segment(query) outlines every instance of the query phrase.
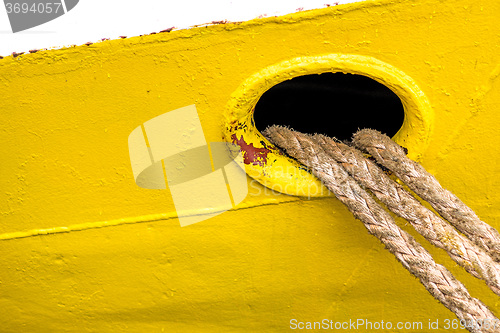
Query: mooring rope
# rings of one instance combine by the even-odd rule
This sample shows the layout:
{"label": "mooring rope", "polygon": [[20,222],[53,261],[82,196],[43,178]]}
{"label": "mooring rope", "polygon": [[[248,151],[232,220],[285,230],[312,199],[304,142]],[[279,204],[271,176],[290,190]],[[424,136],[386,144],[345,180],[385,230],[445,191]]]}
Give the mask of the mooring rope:
{"label": "mooring rope", "polygon": [[[500,296],[500,266],[489,254],[489,250],[495,249],[495,240],[488,237],[494,232],[484,227],[464,227],[477,237],[470,237],[476,241],[479,236],[481,241],[477,245],[461,235],[443,220],[425,207],[401,186],[391,179],[374,163],[368,159],[357,149],[324,136],[303,134],[281,126],[271,126],[263,132],[266,137],[289,155],[308,167],[339,200],[345,204],[355,217],[362,221],[369,232],[379,238],[389,251],[402,263],[404,267],[417,277],[429,292],[463,321],[475,323],[488,321],[492,325],[468,325],[467,329],[472,332],[499,332],[498,328],[493,325],[499,321],[490,310],[479,300],[471,296],[463,284],[459,281],[443,266],[436,263],[428,251],[423,248],[412,236],[397,226],[393,218],[365,189],[369,190],[393,212],[409,221],[415,229],[433,244],[446,250],[452,258],[474,276],[483,280],[496,294]],[[383,165],[392,171],[394,165],[407,160],[417,164],[407,158],[402,148],[387,137],[375,131],[362,130],[355,135],[355,144],[370,152],[378,161],[392,160]],[[403,168],[406,172],[393,172],[397,175],[406,174],[401,180],[405,183],[410,176],[415,184],[419,178],[407,168]],[[398,154],[391,157],[390,152],[395,144],[399,149]],[[463,202],[461,208],[477,217]],[[453,218],[463,221],[456,212],[452,212]],[[454,196],[453,207],[457,206],[458,197]],[[441,207],[451,207],[440,201]],[[487,251],[480,244],[488,244]],[[437,183],[436,179],[426,172]],[[441,215],[447,219],[446,213]],[[414,165],[412,170],[418,169]],[[441,191],[445,191],[439,184]]]}
{"label": "mooring rope", "polygon": [[463,267],[471,274],[477,278],[483,279],[494,293],[500,296],[500,264],[496,262],[482,249],[467,238],[461,235],[451,226],[430,210],[425,207],[399,184],[384,173],[375,163],[364,157],[360,151],[347,145],[322,135],[317,135],[313,137],[327,153],[338,163],[357,181],[363,186],[368,189],[390,210],[397,215],[405,219],[423,236],[432,244],[445,250],[453,260]]}
{"label": "mooring rope", "polygon": [[478,245],[488,252],[495,261],[500,262],[500,235],[498,231],[489,225],[479,219],[477,215],[457,197],[452,193],[442,187],[435,177],[430,174],[419,164],[409,159],[405,154],[402,148],[389,138],[377,131],[364,129],[355,134],[353,138],[353,142],[357,147],[368,152],[382,165],[389,169],[414,192],[430,204],[435,210],[455,227]]}

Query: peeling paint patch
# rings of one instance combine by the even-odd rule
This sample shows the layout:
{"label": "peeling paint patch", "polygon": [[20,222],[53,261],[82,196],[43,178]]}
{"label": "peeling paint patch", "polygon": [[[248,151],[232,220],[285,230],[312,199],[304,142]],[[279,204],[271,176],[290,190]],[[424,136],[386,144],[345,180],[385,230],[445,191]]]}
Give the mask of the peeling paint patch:
{"label": "peeling paint patch", "polygon": [[264,166],[267,162],[267,156],[270,150],[265,147],[261,148],[258,148],[253,145],[253,143],[247,144],[244,140],[242,135],[238,140],[236,134],[234,134],[231,137],[233,143],[239,145],[243,153],[244,161],[245,164],[251,164],[255,165]]}

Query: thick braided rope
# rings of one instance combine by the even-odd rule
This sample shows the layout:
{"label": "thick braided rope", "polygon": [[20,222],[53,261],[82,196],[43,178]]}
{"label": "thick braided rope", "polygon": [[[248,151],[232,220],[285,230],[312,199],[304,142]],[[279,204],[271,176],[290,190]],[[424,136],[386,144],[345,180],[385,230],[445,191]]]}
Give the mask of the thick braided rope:
{"label": "thick braided rope", "polygon": [[373,162],[368,159],[357,149],[322,135],[314,135],[312,139],[319,143],[326,153],[338,163],[359,183],[371,192],[394,213],[410,222],[414,228],[432,244],[447,251],[450,257],[468,272],[477,278],[483,279],[491,290],[500,296],[500,264],[496,262],[483,250],[467,238],[460,234],[444,220],[425,207],[399,184],[390,178]]}
{"label": "thick braided rope", "polygon": [[[269,128],[264,133],[273,143],[285,149],[288,154],[310,168],[312,171],[339,200],[345,204],[355,217],[362,221],[369,232],[379,238],[386,247],[403,265],[411,273],[416,276],[430,293],[450,310],[455,313],[460,320],[489,320],[495,323],[496,318],[486,306],[479,300],[470,296],[466,288],[443,266],[436,263],[427,251],[407,233],[398,227],[392,217],[338,164],[308,135],[290,135],[292,131],[274,127],[274,129]],[[470,332],[496,332],[494,328],[485,328],[469,327]]]}
{"label": "thick braided rope", "polygon": [[476,244],[484,249],[495,261],[500,262],[500,234],[492,227],[479,219],[477,215],[457,197],[452,193],[442,187],[438,181],[419,164],[409,159],[405,154],[403,149],[389,138],[377,131],[365,129],[356,133],[353,138],[354,144],[359,148],[369,153],[382,165],[390,170],[403,182],[412,190],[423,199],[431,204],[436,211],[456,228],[463,233]]}

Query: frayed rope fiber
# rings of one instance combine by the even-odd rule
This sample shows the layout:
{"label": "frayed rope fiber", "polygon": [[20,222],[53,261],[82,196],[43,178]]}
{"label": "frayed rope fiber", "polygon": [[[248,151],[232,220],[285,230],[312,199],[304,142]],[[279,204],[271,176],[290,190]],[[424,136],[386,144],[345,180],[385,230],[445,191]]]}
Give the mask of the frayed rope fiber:
{"label": "frayed rope fiber", "polygon": [[[392,212],[405,219],[432,244],[447,251],[450,257],[472,275],[483,280],[494,293],[500,296],[500,235],[495,229],[480,220],[475,213],[454,195],[442,187],[437,180],[420,165],[407,157],[403,148],[379,132],[366,129],[358,131],[353,138],[353,147],[326,136],[305,134],[280,126],[270,126],[263,133],[270,141],[310,169],[313,174],[363,223],[370,233],[376,236],[410,273],[417,277],[429,292],[461,320],[475,323],[489,319],[491,323],[499,322],[494,314],[479,300],[471,296],[463,284],[459,281],[443,266],[436,263],[430,254],[409,234],[397,226],[392,216],[373,198],[371,193]],[[376,163],[365,157],[362,151],[370,154],[379,164],[388,169],[420,197],[430,203],[440,216],[426,208],[400,185],[389,177]],[[499,327],[479,327],[471,325],[467,329],[472,332],[499,332]]]}

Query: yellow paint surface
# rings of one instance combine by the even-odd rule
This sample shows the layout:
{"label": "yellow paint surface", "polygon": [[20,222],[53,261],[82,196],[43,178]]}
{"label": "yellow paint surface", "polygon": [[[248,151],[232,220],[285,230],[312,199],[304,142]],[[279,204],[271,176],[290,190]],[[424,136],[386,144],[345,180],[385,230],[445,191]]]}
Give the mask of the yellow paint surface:
{"label": "yellow paint surface", "polygon": [[[24,55],[0,59],[0,138],[2,153],[0,168],[0,332],[265,332],[290,330],[290,320],[343,322],[361,319],[373,322],[421,322],[425,332],[429,322],[454,320],[455,316],[435,300],[334,197],[307,199],[275,193],[249,178],[249,196],[234,209],[209,220],[183,228],[179,227],[169,190],[145,190],[134,183],[127,147],[128,134],[139,125],[168,111],[196,103],[207,141],[222,141],[228,110],[249,78],[265,69],[296,59],[340,54],[370,57],[407,75],[420,91],[399,96],[408,101],[406,130],[396,139],[415,143],[420,162],[491,225],[500,229],[499,135],[500,67],[500,2],[489,0],[420,1],[371,1],[240,23],[210,26]],[[500,300],[480,281],[469,276],[443,253],[418,237],[439,263],[445,264],[469,289],[499,316]],[[431,110],[421,117],[414,106],[427,99]],[[395,83],[381,74],[380,82]],[[425,143],[412,135],[424,135]]]}

